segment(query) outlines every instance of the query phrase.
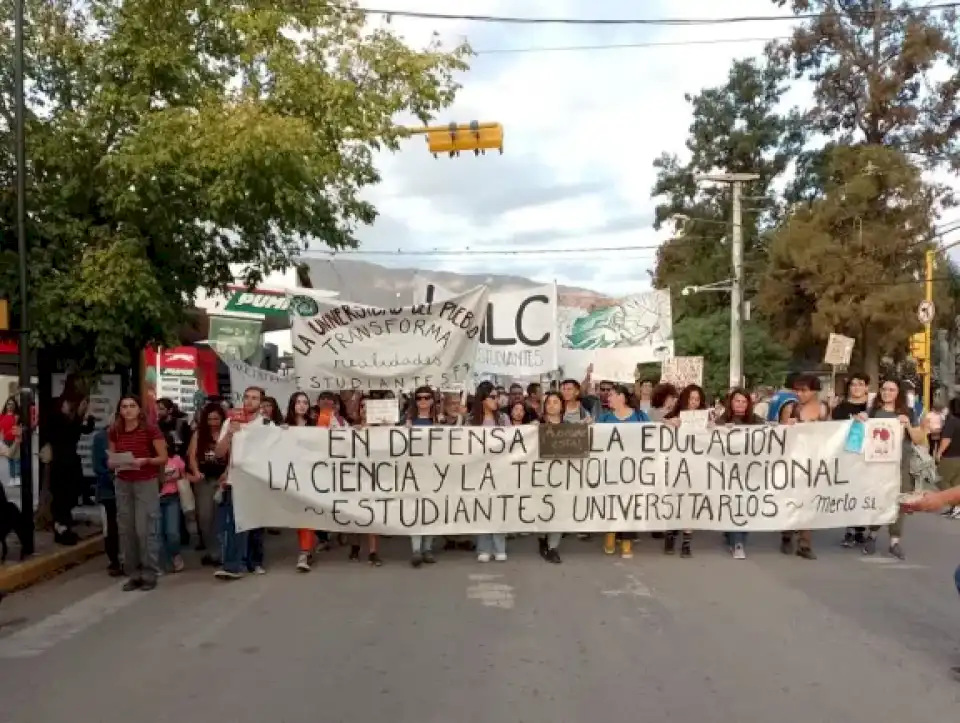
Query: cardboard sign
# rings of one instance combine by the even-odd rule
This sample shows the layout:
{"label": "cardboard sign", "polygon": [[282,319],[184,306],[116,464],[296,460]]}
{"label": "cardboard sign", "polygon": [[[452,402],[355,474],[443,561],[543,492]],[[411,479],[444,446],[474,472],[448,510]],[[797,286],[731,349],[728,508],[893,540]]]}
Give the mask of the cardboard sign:
{"label": "cardboard sign", "polygon": [[539,446],[541,459],[581,458],[585,458],[589,455],[590,445],[590,426],[585,424],[545,424],[539,425]]}

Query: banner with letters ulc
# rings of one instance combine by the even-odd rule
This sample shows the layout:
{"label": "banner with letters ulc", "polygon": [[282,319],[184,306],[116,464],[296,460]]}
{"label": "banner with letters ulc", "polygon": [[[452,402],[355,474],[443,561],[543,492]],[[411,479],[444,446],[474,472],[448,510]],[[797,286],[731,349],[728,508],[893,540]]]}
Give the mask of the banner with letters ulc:
{"label": "banner with letters ulc", "polygon": [[464,388],[470,383],[488,299],[487,287],[479,286],[462,294],[432,303],[421,303],[393,308],[382,308],[341,301],[300,289],[290,293],[291,338],[298,381],[302,389],[309,391],[371,390],[408,391],[423,386],[452,390]]}
{"label": "banner with letters ulc", "polygon": [[863,454],[844,451],[851,422],[827,422],[809,425],[722,427],[694,433],[659,424],[593,424],[588,457],[576,459],[540,459],[537,425],[510,427],[382,427],[342,429],[251,427],[240,431],[234,441],[230,472],[238,528],[283,527],[404,535],[515,532],[656,531],[679,529],[769,531],[877,525],[891,523],[897,515],[900,489],[900,461],[867,462]]}
{"label": "banner with letters ulc", "polygon": [[[526,378],[549,374],[558,369],[557,288],[555,283],[531,286],[522,289],[490,292],[474,368],[476,374],[504,375],[513,378]],[[455,297],[455,293],[419,275],[414,278],[414,299],[418,302],[428,302]]]}

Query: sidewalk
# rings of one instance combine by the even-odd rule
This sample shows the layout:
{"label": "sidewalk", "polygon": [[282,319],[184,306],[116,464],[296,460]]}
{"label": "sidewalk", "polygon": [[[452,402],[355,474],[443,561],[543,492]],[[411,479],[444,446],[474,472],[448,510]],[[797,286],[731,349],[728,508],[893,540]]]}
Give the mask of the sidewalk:
{"label": "sidewalk", "polygon": [[[16,537],[12,532],[6,539],[9,549],[7,562],[0,565],[0,591],[9,592],[35,584],[103,552],[103,544],[100,509],[96,506],[88,507],[79,507],[74,510],[74,517],[77,523],[74,529],[81,539],[77,545],[69,547],[54,544],[52,532],[35,531],[35,554],[20,562],[21,547]],[[4,486],[8,500],[19,504],[19,488]]]}

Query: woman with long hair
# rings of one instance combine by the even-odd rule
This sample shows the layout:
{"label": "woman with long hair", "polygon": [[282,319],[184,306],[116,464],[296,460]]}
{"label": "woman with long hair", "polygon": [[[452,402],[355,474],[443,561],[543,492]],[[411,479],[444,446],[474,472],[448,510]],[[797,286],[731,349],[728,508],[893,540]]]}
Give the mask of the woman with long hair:
{"label": "woman with long hair", "polygon": [[[438,416],[435,392],[428,386],[421,386],[416,389],[405,414],[405,422],[407,426],[430,426],[438,424]],[[414,535],[410,537],[411,543],[411,565],[415,568],[419,568],[424,564],[434,564],[436,559],[432,551],[434,536],[426,535]]]}
{"label": "woman with long hair", "polygon": [[[597,423],[649,423],[650,419],[644,411],[635,408],[630,404],[631,398],[630,390],[623,384],[616,383],[611,385],[607,398],[607,410],[600,415]],[[621,559],[632,559],[632,543],[636,538],[636,532],[628,532],[614,533],[606,533],[604,540],[604,554],[611,555],[616,553],[618,541],[620,546]]]}
{"label": "woman with long hair", "polygon": [[274,397],[268,396],[263,399],[261,406],[261,416],[268,420],[276,426],[282,426],[284,423],[284,415],[280,409],[278,401]]}
{"label": "woman with long hair", "polygon": [[115,491],[117,504],[118,524],[123,560],[129,579],[122,588],[126,591],[155,589],[159,563],[157,530],[160,502],[160,477],[168,458],[167,445],[158,427],[148,424],[138,398],[131,395],[124,395],[119,402],[115,420],[108,437],[108,466],[116,471]]}
{"label": "woman with long hair", "polygon": [[[545,394],[542,401],[544,411],[539,421],[543,424],[564,424],[564,416],[565,404],[561,395],[555,391],[550,391]],[[562,560],[559,554],[559,546],[564,534],[555,532],[539,535],[538,542],[540,555],[548,562],[554,564],[561,564]]]}
{"label": "woman with long hair", "polygon": [[54,524],[54,539],[57,544],[68,546],[76,545],[79,539],[73,529],[74,522],[72,512],[80,497],[84,496],[85,484],[82,465],[77,449],[80,436],[94,432],[96,420],[88,414],[89,399],[81,384],[76,379],[71,384],[69,375],[63,395],[55,402],[56,407],[45,426],[41,426],[41,433],[46,440],[50,454],[49,471],[49,481],[51,497],[51,512]]}
{"label": "woman with long hair", "polygon": [[661,383],[654,387],[651,395],[650,404],[650,408],[647,414],[651,421],[657,422],[662,421],[667,414],[673,411],[677,403],[679,393],[673,384],[665,383]]}
{"label": "woman with long hair", "polygon": [[[754,404],[752,398],[748,392],[741,388],[735,388],[729,393],[724,402],[722,411],[715,420],[715,424],[719,426],[734,425],[751,425],[764,424],[765,420],[754,413]],[[724,533],[732,555],[734,559],[746,559],[745,546],[748,534],[747,532],[737,530]]]}
{"label": "woman with long hair", "polygon": [[[926,430],[918,423],[917,416],[907,401],[907,392],[902,383],[895,379],[886,379],[881,382],[879,391],[866,415],[870,418],[880,418],[897,419],[903,428],[903,447],[901,457],[901,493],[913,492],[913,486],[910,471],[910,461],[913,444],[926,445]],[[902,560],[905,556],[901,543],[903,514],[899,513],[894,523],[889,526],[889,552],[892,556]],[[869,528],[863,546],[863,555],[873,555],[876,551],[876,533],[881,526],[875,525]]]}
{"label": "woman with long hair", "polygon": [[[500,403],[494,385],[486,381],[480,383],[477,387],[472,405],[469,424],[473,426],[509,426],[509,418],[500,411]],[[502,533],[479,534],[476,539],[477,557],[478,561],[484,563],[488,562],[492,559],[502,562],[507,560],[506,545],[506,535]]]}
{"label": "woman with long hair", "polygon": [[508,411],[509,420],[511,425],[516,426],[534,423],[539,420],[537,414],[529,407],[525,401],[516,401],[511,404]]}
{"label": "woman with long hair", "polygon": [[219,402],[210,401],[200,410],[196,420],[196,431],[192,436],[188,449],[187,466],[195,497],[197,523],[200,534],[200,549],[205,550],[201,563],[206,566],[219,567],[221,560],[220,542],[217,530],[217,492],[224,478],[227,468],[227,460],[216,456],[216,447],[226,419],[226,413]]}
{"label": "woman with long hair", "polygon": [[[681,391],[673,408],[664,415],[664,421],[676,427],[680,426],[680,412],[702,410],[706,408],[706,398],[701,386],[690,384]],[[683,559],[692,557],[692,530],[684,530],[682,534],[680,555]],[[664,554],[671,555],[675,554],[676,541],[679,531],[669,531],[665,537],[664,542]]]}
{"label": "woman with long hair", "polygon": [[[316,426],[317,416],[306,393],[302,392],[296,392],[289,397],[286,414],[280,422],[287,427],[309,427]],[[318,533],[312,529],[298,529],[298,536],[299,551],[296,566],[296,570],[303,573],[310,572],[314,552],[318,539]]]}

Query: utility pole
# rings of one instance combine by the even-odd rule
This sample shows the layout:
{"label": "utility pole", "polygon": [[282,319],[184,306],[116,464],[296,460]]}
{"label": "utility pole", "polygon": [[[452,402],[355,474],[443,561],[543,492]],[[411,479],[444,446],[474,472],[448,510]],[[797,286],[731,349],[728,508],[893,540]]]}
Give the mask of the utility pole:
{"label": "utility pole", "polygon": [[24,30],[25,0],[14,0],[14,26],[15,39],[14,58],[15,150],[17,203],[16,212],[19,264],[19,287],[20,304],[18,349],[19,355],[19,385],[21,440],[20,446],[21,470],[21,512],[25,519],[22,547],[24,554],[32,554],[34,550],[34,516],[32,430],[33,396],[31,390],[31,361],[28,343],[29,327],[28,298],[28,250],[25,221],[26,172],[25,151]]}
{"label": "utility pole", "polygon": [[[925,335],[925,357],[926,372],[923,376],[923,408],[926,414],[931,410],[932,382],[933,371],[932,344],[932,319],[924,323]],[[933,305],[933,276],[935,251],[930,249],[925,252],[925,300]]]}
{"label": "utility pole", "polygon": [[742,387],[744,382],[742,332],[743,316],[743,280],[742,276],[743,256],[742,217],[742,184],[759,179],[759,173],[725,173],[699,176],[696,181],[728,183],[732,185],[732,223],[731,246],[732,275],[731,284],[730,344],[729,388]]}

